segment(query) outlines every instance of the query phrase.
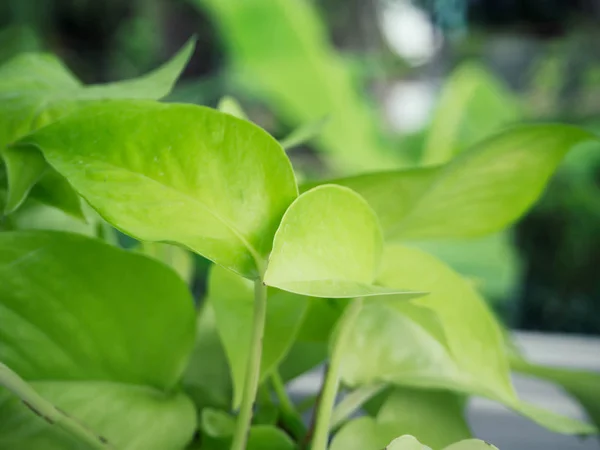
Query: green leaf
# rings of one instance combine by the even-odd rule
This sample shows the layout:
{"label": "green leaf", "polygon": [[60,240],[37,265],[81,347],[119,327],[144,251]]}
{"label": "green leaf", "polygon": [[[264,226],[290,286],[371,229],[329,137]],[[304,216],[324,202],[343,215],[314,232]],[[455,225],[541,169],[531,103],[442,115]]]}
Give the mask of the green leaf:
{"label": "green leaf", "polygon": [[379,265],[382,248],[382,238],[380,228],[374,213],[360,196],[349,189],[333,185],[324,185],[311,190],[301,195],[286,212],[276,233],[272,251],[264,280],[266,284],[287,291],[315,297],[346,298],[396,293],[408,296],[419,295],[413,292],[391,290],[372,284]]}
{"label": "green leaf", "polygon": [[190,252],[178,246],[174,245],[155,242],[142,242],[138,250],[144,254],[160,261],[169,266],[178,273],[181,278],[189,285],[192,283],[194,272],[194,258]]}
{"label": "green leaf", "polygon": [[251,428],[246,449],[249,450],[294,450],[297,448],[293,441],[282,431],[272,426],[260,425]]}
{"label": "green leaf", "polygon": [[334,164],[337,170],[375,170],[397,165],[402,155],[384,141],[376,115],[355,85],[351,71],[330,42],[325,25],[320,18],[317,5],[304,1],[274,0],[256,0],[241,3],[236,0],[194,0],[193,3],[209,13],[218,26],[231,62],[230,72],[236,83],[267,104],[274,113],[292,127],[316,121],[327,115],[330,120],[316,142],[318,149],[323,151]]}
{"label": "green leaf", "polygon": [[229,114],[240,119],[249,120],[245,112],[242,107],[236,99],[232,97],[228,96],[223,96],[220,100],[217,106],[217,109],[222,112]]}
{"label": "green leaf", "polygon": [[386,239],[391,240],[454,238],[476,237],[496,232],[513,223],[526,212],[539,197],[552,174],[565,154],[572,148],[584,142],[597,139],[594,135],[580,129],[565,125],[529,125],[514,128],[487,140],[464,152],[447,164],[438,167],[369,174],[327,182],[349,187],[363,196],[379,216]]}
{"label": "green leaf", "polygon": [[[193,344],[194,328],[193,301],[184,283],[170,270],[146,257],[125,251],[79,235],[53,232],[0,232],[0,321],[3,325],[0,334],[0,359],[27,381],[42,395],[120,448],[129,449],[160,449],[181,447],[190,439],[195,427],[195,412],[190,400],[176,390]],[[62,442],[52,427],[3,393],[4,401],[0,401],[0,416],[14,418],[0,434],[0,442],[18,442],[17,448],[46,449],[45,440]]]}
{"label": "green leaf", "polygon": [[510,360],[512,369],[520,373],[532,376],[558,384],[567,392],[574,397],[582,405],[591,421],[600,429],[600,374],[593,372],[582,371],[551,367],[547,367],[531,363],[518,356],[513,356]]}
{"label": "green leaf", "polygon": [[214,310],[210,303],[205,303],[199,312],[197,318],[197,330],[195,346],[183,377],[183,386],[185,391],[193,401],[199,411],[207,407],[229,410],[232,404],[233,388],[226,354],[218,334]]}
{"label": "green leaf", "polygon": [[[215,265],[211,270],[208,283],[209,301],[214,309],[218,331],[226,351],[234,384],[234,394],[233,409],[237,408],[241,401],[243,391],[251,338],[254,309],[254,292],[253,283],[240,277],[233,273]],[[306,297],[274,289],[269,289],[262,353],[260,381],[264,381],[277,367],[289,350],[303,321],[308,306]]]}
{"label": "green leaf", "polygon": [[375,419],[365,416],[349,421],[334,437],[331,443],[330,450],[379,450],[385,447],[397,434],[395,427],[387,425],[378,424]]}
{"label": "green leaf", "polygon": [[468,147],[498,131],[503,127],[520,119],[522,115],[521,108],[512,93],[480,65],[472,63],[465,63],[454,70],[446,81],[430,127],[427,134],[423,157],[421,163],[427,165],[445,163],[461,151]]}
{"label": "green leaf", "polygon": [[21,150],[23,146],[35,146],[43,152],[46,159],[109,223],[140,240],[176,242],[248,278],[257,278],[262,272],[272,245],[273,236],[284,212],[298,194],[291,165],[278,143],[265,132],[253,124],[211,109],[192,105],[168,104],[139,101],[115,101],[92,106],[24,138],[14,150]]}
{"label": "green leaf", "polygon": [[328,121],[328,117],[324,117],[317,120],[309,122],[296,128],[287,136],[280,140],[280,142],[283,148],[288,149],[304,144],[318,136],[322,131]]}
{"label": "green leaf", "polygon": [[[36,150],[28,149],[5,148],[5,146],[28,133],[53,122],[67,114],[91,102],[117,98],[137,98],[160,99],[169,93],[192,53],[195,41],[190,40],[182,50],[170,61],[153,72],[136,79],[100,85],[83,86],[57,59],[49,55],[39,54],[27,54],[14,58],[0,68],[0,140],[0,152],[6,163],[8,171],[9,191],[6,213],[10,213],[17,209],[26,197],[31,189],[47,169],[42,157]],[[59,187],[62,191],[45,197],[51,206],[63,207],[62,199],[65,188]],[[81,215],[81,210],[77,209],[74,215]],[[65,208],[65,212],[74,212],[69,208]]]}
{"label": "green leaf", "polygon": [[415,438],[409,435],[404,435],[395,439],[387,446],[385,450],[432,450],[424,445],[423,445]]}
{"label": "green leaf", "polygon": [[[394,309],[417,324],[429,337],[413,333],[412,349],[399,352],[390,346],[390,337],[385,333],[397,333],[392,321],[396,320],[394,315],[388,314],[389,325],[376,328],[372,325],[369,333],[363,332],[364,339],[355,348],[355,354],[350,356],[356,360],[362,356],[370,370],[360,366],[345,376],[353,383],[372,383],[380,381],[387,381],[402,385],[450,389],[474,395],[481,395],[502,403],[554,431],[571,434],[586,434],[595,432],[592,426],[538,409],[519,400],[510,381],[508,361],[505,352],[504,336],[500,327],[484,302],[472,285],[435,258],[419,250],[396,245],[387,247],[379,282],[388,286],[399,286],[409,280],[418,288],[430,292],[430,295],[414,300],[412,305],[390,299],[386,305],[378,304],[379,308]],[[424,314],[414,307],[426,308],[434,314]],[[407,357],[409,351],[418,356]],[[396,327],[405,327],[399,320]]]}
{"label": "green leaf", "polygon": [[499,450],[495,446],[487,442],[481,440],[473,439],[461,441],[447,447],[442,450]]}
{"label": "green leaf", "polygon": [[235,429],[235,419],[229,414],[222,411],[211,408],[206,408],[202,410],[200,424],[201,430],[210,436],[215,438],[232,437]]}
{"label": "green leaf", "polygon": [[408,434],[416,437],[424,444],[434,449],[440,449],[452,443],[471,437],[471,433],[465,419],[465,399],[457,394],[445,391],[400,388],[396,387],[385,401],[377,416],[377,422],[381,424],[389,424],[394,426],[397,434]]}

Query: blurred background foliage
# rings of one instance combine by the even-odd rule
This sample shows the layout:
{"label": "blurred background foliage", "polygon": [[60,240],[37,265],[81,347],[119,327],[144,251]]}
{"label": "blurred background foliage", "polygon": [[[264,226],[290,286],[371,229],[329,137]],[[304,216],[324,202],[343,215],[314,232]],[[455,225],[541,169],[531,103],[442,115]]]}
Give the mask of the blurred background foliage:
{"label": "blurred background foliage", "polygon": [[[558,121],[579,124],[600,134],[600,3],[594,0],[109,0],[4,0],[0,4],[0,63],[24,51],[47,51],[57,54],[86,84],[137,76],[157,66],[194,34],[198,39],[197,50],[170,100],[215,105],[226,94],[238,99],[249,117],[281,139],[300,126],[321,129],[319,136],[289,150],[300,179],[323,178],[358,172],[446,162],[467,147],[512,124],[525,121]],[[500,316],[510,326],[521,329],[599,334],[600,326],[600,149],[590,144],[569,155],[538,206],[511,230],[486,238],[460,241],[412,243],[440,256],[479,286]],[[69,227],[64,218],[52,211],[36,212],[36,205],[29,204],[18,217],[21,227]],[[207,262],[196,261],[196,291],[203,292]]]}

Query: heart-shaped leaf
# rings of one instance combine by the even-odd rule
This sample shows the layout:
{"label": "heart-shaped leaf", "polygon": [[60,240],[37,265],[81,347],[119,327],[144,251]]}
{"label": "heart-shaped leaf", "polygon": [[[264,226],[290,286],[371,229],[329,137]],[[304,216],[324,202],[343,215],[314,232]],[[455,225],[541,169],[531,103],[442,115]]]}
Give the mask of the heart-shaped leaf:
{"label": "heart-shaped leaf", "polygon": [[[27,381],[43,396],[117,446],[124,449],[148,449],[181,448],[191,437],[195,427],[195,411],[189,399],[176,391],[192,347],[194,334],[194,311],[192,299],[184,283],[173,271],[147,257],[125,251],[79,235],[54,232],[0,232],[0,324],[0,359]],[[63,435],[2,391],[0,416],[10,418],[8,422],[1,420],[0,448],[52,449],[50,443],[64,449]]]}
{"label": "heart-shaped leaf", "polygon": [[342,186],[326,185],[311,190],[301,195],[287,210],[276,233],[272,251],[264,280],[266,284],[287,291],[315,297],[346,298],[396,293],[403,294],[407,298],[418,294],[401,290],[391,290],[372,284],[380,263],[382,247],[382,236],[376,216],[365,201],[356,193]]}
{"label": "heart-shaped leaf", "polygon": [[540,196],[550,177],[566,153],[580,143],[598,139],[587,131],[564,125],[529,125],[514,128],[480,143],[468,151],[462,153],[446,165],[430,168],[413,169],[363,175],[326,182],[347,186],[364,196],[379,217],[386,239],[394,240],[474,237],[496,232],[511,224],[524,214]]}
{"label": "heart-shaped leaf", "polygon": [[[254,289],[252,283],[221,267],[215,265],[211,270],[208,283],[209,301],[214,309],[219,333],[226,351],[234,383],[234,395],[233,408],[238,408],[242,397],[251,339],[254,310]],[[308,304],[306,297],[275,289],[269,289],[262,352],[260,381],[262,381],[275,370],[289,350],[304,319]]]}
{"label": "heart-shaped leaf", "polygon": [[[187,63],[194,48],[194,40],[190,40],[174,58],[153,72],[136,79],[100,85],[83,86],[55,57],[43,54],[27,54],[16,57],[0,68],[0,152],[7,165],[9,177],[9,195],[5,209],[5,213],[11,213],[20,206],[31,189],[49,169],[37,150],[28,149],[4,148],[7,144],[32,131],[55,121],[61,117],[91,102],[117,98],[129,98],[160,99],[169,93],[179,75]],[[62,190],[52,195],[41,196],[40,200],[78,216],[82,216],[79,208],[73,209],[64,201],[65,181],[56,188]]]}
{"label": "heart-shaped leaf", "polygon": [[23,146],[34,146],[42,151],[46,159],[109,223],[140,240],[177,242],[248,278],[257,278],[263,273],[276,229],[285,210],[298,194],[291,165],[278,143],[257,126],[212,109],[192,105],[168,104],[139,101],[113,101],[91,106],[24,138],[14,151],[20,151]]}

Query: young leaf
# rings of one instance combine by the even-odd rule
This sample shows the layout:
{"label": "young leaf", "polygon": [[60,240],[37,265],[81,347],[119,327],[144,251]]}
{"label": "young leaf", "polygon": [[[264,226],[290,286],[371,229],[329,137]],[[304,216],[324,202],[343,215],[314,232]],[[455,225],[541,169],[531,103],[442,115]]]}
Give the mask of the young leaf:
{"label": "young leaf", "polygon": [[[194,329],[193,302],[185,285],[172,271],[146,257],[125,251],[78,235],[53,232],[0,232],[0,321],[2,325],[0,336],[0,359],[27,381],[44,397],[76,419],[80,420],[119,448],[129,449],[140,448],[157,449],[182,447],[190,439],[195,427],[195,413],[191,401],[176,390],[193,343]],[[34,415],[20,401],[0,401],[0,417],[9,417],[9,422],[1,420],[0,447],[46,449],[45,442],[63,442],[53,427]]]}
{"label": "young leaf", "polygon": [[266,284],[287,291],[310,296],[336,298],[347,298],[395,293],[404,294],[405,298],[419,294],[400,290],[391,290],[372,284],[379,266],[382,247],[382,237],[377,218],[364,200],[350,189],[332,185],[324,185],[311,190],[301,195],[287,210],[276,233],[272,251],[264,280]]}
{"label": "young leaf", "polygon": [[446,165],[432,168],[414,169],[364,175],[330,181],[351,188],[364,197],[379,216],[386,239],[393,240],[476,237],[499,231],[514,222],[526,212],[539,197],[548,181],[563,157],[570,149],[583,142],[598,139],[587,131],[565,125],[529,125],[514,128],[480,143],[468,151],[462,153]]}
{"label": "young leaf", "polygon": [[94,105],[28,136],[18,143],[15,152],[33,146],[40,149],[49,163],[112,225],[141,240],[176,242],[248,278],[257,278],[263,272],[277,226],[285,210],[298,194],[291,165],[278,143],[265,132],[253,124],[211,109],[192,105],[167,104],[139,101],[114,101]]}
{"label": "young leaf", "polygon": [[[214,309],[219,333],[226,351],[234,384],[234,394],[233,409],[239,407],[242,396],[249,352],[249,345],[252,332],[254,291],[252,283],[218,266],[214,266],[211,270],[208,283],[209,302]],[[304,319],[308,304],[306,297],[274,289],[269,289],[261,365],[261,381],[271,374],[288,352]]]}
{"label": "young leaf", "polygon": [[225,96],[221,98],[217,106],[217,109],[222,112],[229,114],[240,119],[249,120],[245,112],[242,107],[237,100],[229,96]]}
{"label": "young leaf", "polygon": [[[27,133],[53,122],[65,115],[91,102],[117,98],[136,98],[159,99],[168,94],[190,57],[194,47],[194,41],[190,40],[174,58],[155,71],[136,79],[100,85],[83,86],[58,60],[49,55],[37,54],[29,54],[17,57],[0,67],[0,152],[7,165],[9,177],[9,195],[6,207],[6,213],[12,212],[19,207],[31,189],[47,169],[42,157],[33,150],[23,151],[4,147]],[[49,200],[60,200],[61,196],[57,194],[49,196]],[[48,203],[59,208],[63,206],[60,201]],[[81,211],[77,210],[75,215],[80,215]],[[65,209],[69,214],[71,209]]]}

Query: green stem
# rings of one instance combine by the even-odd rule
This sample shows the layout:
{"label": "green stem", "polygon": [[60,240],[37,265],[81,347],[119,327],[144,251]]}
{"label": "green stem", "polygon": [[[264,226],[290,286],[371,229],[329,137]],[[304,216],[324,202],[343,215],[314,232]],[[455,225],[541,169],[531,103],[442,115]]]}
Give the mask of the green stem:
{"label": "green stem", "polygon": [[237,421],[233,442],[231,450],[244,450],[245,448],[251,424],[253,409],[258,389],[259,382],[262,348],[262,343],[266,317],[267,295],[267,288],[260,279],[255,281],[255,293],[254,308],[253,327],[250,351],[245,377],[245,382],[241,406]]}
{"label": "green stem", "polygon": [[351,333],[362,306],[362,298],[358,298],[353,300],[341,319],[338,332],[326,375],[317,413],[314,436],[312,444],[312,450],[327,450],[332,413],[339,387],[341,363],[346,349],[347,341]]}
{"label": "green stem", "polygon": [[282,415],[282,421],[291,434],[299,441],[303,439],[306,434],[306,428],[302,420],[302,418],[287,394],[284,383],[279,373],[276,370],[271,377],[271,382],[276,396],[279,402]]}
{"label": "green stem", "polygon": [[23,380],[14,372],[4,364],[0,363],[0,386],[4,387],[20,398],[25,405],[32,411],[43,419],[48,423],[62,429],[82,442],[88,444],[91,448],[104,450],[113,448],[104,438],[96,434],[40,396],[30,385]]}
{"label": "green stem", "polygon": [[343,398],[343,399],[335,408],[332,415],[331,424],[332,431],[338,428],[367,401],[382,391],[387,386],[384,382],[378,384],[361,386]]}

